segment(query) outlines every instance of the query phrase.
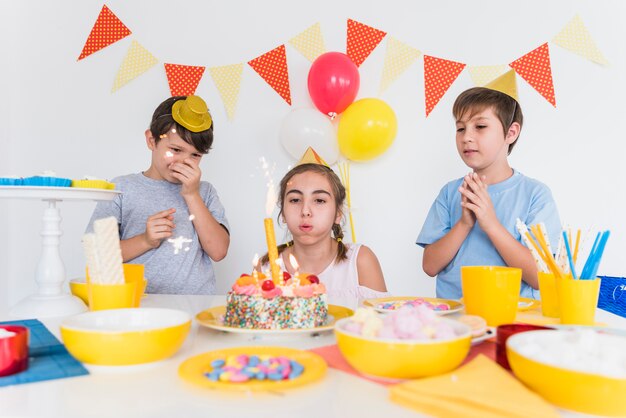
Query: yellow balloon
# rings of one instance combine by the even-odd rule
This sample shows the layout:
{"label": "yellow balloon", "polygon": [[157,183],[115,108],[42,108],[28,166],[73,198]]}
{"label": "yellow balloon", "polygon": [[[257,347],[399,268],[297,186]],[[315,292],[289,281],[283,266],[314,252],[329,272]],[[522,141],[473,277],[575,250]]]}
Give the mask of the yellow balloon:
{"label": "yellow balloon", "polygon": [[392,144],[397,132],[397,121],[394,111],[383,100],[372,98],[365,98],[354,102],[342,113],[337,133],[340,152],[349,159],[355,161],[366,161],[374,158],[385,152]]}

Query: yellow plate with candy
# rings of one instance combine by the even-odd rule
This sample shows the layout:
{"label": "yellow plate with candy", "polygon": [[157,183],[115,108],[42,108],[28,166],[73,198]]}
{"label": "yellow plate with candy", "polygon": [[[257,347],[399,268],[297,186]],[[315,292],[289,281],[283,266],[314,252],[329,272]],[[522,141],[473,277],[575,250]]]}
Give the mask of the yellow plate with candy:
{"label": "yellow plate with candy", "polygon": [[222,319],[226,311],[226,306],[221,306],[213,307],[200,312],[196,315],[196,319],[200,325],[216,330],[234,333],[268,335],[283,335],[306,334],[316,334],[320,332],[332,330],[336,321],[343,318],[352,316],[354,311],[346,307],[335,305],[328,305],[328,319],[326,324],[321,326],[310,328],[286,329],[255,329],[235,327],[224,325]]}
{"label": "yellow plate with candy", "polygon": [[368,299],[363,302],[364,306],[373,308],[377,311],[383,313],[388,313],[398,309],[402,306],[412,301],[421,300],[426,307],[441,305],[445,305],[449,308],[447,310],[437,309],[433,309],[434,312],[439,315],[445,315],[455,313],[461,311],[464,306],[459,302],[454,300],[426,297],[404,296],[397,296],[395,297],[386,297],[382,298]]}
{"label": "yellow plate with candy", "polygon": [[[185,360],[179,367],[178,373],[181,378],[188,382],[205,388],[247,391],[277,391],[305,385],[321,379],[326,373],[327,365],[323,358],[313,352],[283,347],[239,347],[223,349],[204,353]],[[251,379],[246,382],[213,381],[204,374],[212,371],[211,362],[215,360],[238,355],[245,355],[270,356],[275,357],[284,356],[301,364],[305,368],[301,375],[293,379],[276,381]]]}

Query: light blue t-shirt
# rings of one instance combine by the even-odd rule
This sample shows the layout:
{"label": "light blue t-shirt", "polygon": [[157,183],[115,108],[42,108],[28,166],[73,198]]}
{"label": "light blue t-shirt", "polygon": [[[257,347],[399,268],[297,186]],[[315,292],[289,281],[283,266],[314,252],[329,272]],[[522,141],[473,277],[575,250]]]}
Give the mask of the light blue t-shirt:
{"label": "light blue t-shirt", "polygon": [[[488,190],[499,222],[521,243],[521,237],[515,226],[517,217],[529,226],[541,222],[545,224],[552,248],[557,248],[561,225],[556,204],[548,187],[536,180],[529,178],[514,170],[511,177],[497,184],[489,185]],[[507,266],[488,237],[476,222],[454,258],[437,276],[436,293],[439,298],[458,299],[462,297],[460,266]],[[461,195],[458,189],[463,182],[462,178],[447,183],[441,190],[430,209],[416,243],[423,247],[439,240],[457,223],[462,214]],[[520,295],[524,297],[539,298],[539,292],[522,280]]]}
{"label": "light blue t-shirt", "polygon": [[[202,248],[196,231],[191,220],[187,205],[180,193],[181,185],[162,180],[155,180],[147,177],[140,173],[113,178],[114,187],[122,192],[111,201],[102,201],[97,204],[87,228],[87,232],[93,231],[93,221],[105,217],[114,216],[118,221],[121,240],[125,240],[145,232],[147,218],[158,212],[175,207],[174,219],[175,227],[171,241],[163,240],[160,246],[145,253],[127,262],[135,264],[144,264],[148,293],[181,294],[215,294],[216,281],[212,261]],[[229,226],[216,190],[209,182],[201,181],[199,186],[202,199],[214,218],[228,230]]]}

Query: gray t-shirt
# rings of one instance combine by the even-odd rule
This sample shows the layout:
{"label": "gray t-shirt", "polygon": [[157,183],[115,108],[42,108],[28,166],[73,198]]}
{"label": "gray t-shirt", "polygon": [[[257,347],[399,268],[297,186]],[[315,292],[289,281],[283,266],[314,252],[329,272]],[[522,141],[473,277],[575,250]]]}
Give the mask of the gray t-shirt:
{"label": "gray t-shirt", "polygon": [[[175,228],[170,239],[163,240],[160,246],[145,253],[127,262],[145,265],[145,276],[148,282],[147,292],[167,294],[214,294],[216,282],[211,259],[202,249],[198,236],[191,221],[187,205],[180,193],[181,185],[162,180],[155,180],[138,173],[113,178],[117,190],[123,192],[111,201],[98,202],[87,228],[87,232],[93,232],[93,221],[113,215],[118,221],[121,240],[125,240],[145,232],[147,218],[158,212],[171,208],[175,208],[174,218]],[[208,182],[200,181],[200,195],[213,217],[228,230],[229,228],[224,209],[219,199],[215,188]]]}

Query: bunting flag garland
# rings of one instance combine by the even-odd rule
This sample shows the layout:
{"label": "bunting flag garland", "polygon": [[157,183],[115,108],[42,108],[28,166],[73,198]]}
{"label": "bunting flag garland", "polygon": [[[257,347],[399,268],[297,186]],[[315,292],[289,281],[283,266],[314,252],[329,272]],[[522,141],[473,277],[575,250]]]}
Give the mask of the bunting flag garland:
{"label": "bunting flag garland", "polygon": [[348,18],[347,29],[347,55],[350,57],[358,68],[382,40],[386,36],[386,32],[381,31]]}
{"label": "bunting flag garland", "polygon": [[284,44],[276,48],[248,62],[248,63],[274,90],[291,106],[289,78],[285,47]]}
{"label": "bunting flag garland", "polygon": [[172,96],[185,96],[194,95],[197,87],[203,75],[205,68],[204,66],[192,66],[166,63],[164,64],[170,90]]}
{"label": "bunting flag garland", "polygon": [[462,71],[465,68],[466,64],[425,55],[424,56],[425,107],[427,117]]}
{"label": "bunting flag garland", "polygon": [[560,33],[556,35],[552,41],[556,44],[590,60],[602,65],[608,65],[608,62],[596,45],[579,15],[576,15],[561,31]]}
{"label": "bunting flag garland", "polygon": [[119,67],[112,89],[113,93],[123,86],[148,70],[158,63],[157,58],[141,45],[137,41],[133,40],[124,59]]}
{"label": "bunting flag garland", "polygon": [[556,103],[552,76],[551,71],[550,59],[548,43],[546,43],[509,64],[516,72],[519,75],[523,78],[538,92],[556,108]]}
{"label": "bunting flag garland", "polygon": [[77,60],[80,60],[118,41],[131,34],[131,32],[106,5],[103,5],[98,17],[84,45],[81,53]]}
{"label": "bunting flag garland", "polygon": [[232,120],[234,116],[241,84],[243,69],[243,63],[238,64],[209,68],[209,72],[218,90],[227,112],[228,119]]}
{"label": "bunting flag garland", "polygon": [[514,70],[509,70],[509,71],[487,84],[484,86],[491,89],[499,91],[510,96],[519,102],[517,90],[516,76]]}
{"label": "bunting flag garland", "polygon": [[390,36],[388,39],[386,53],[384,61],[383,72],[379,89],[379,94],[385,90],[421,55],[420,51]]}
{"label": "bunting flag garland", "polygon": [[475,86],[484,86],[488,83],[494,80],[504,74],[510,67],[504,64],[499,65],[477,66],[469,66],[468,70],[472,80]]}
{"label": "bunting flag garland", "polygon": [[298,35],[290,39],[288,42],[312,63],[317,57],[326,52],[324,41],[322,36],[320,24],[316,23]]}

